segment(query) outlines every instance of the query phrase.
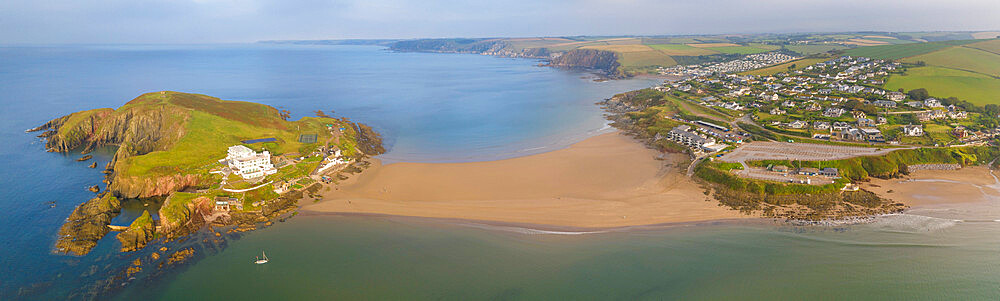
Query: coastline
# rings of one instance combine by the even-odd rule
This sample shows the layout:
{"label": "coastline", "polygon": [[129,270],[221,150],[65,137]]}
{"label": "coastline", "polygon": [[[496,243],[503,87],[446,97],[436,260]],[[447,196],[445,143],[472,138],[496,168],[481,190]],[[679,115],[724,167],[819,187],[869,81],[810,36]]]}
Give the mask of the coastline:
{"label": "coastline", "polygon": [[954,170],[918,170],[901,179],[874,179],[868,183],[864,183],[862,187],[894,201],[902,202],[916,209],[946,205],[982,203],[988,201],[989,196],[1000,196],[1000,183],[987,166],[969,166]]}
{"label": "coastline", "polygon": [[677,154],[663,156],[639,142],[617,131],[592,137],[565,148],[544,153],[496,161],[460,163],[395,163],[384,165],[374,159],[371,168],[346,180],[331,190],[322,192],[319,202],[302,206],[301,210],[315,213],[372,214],[472,220],[577,228],[606,228],[733,219],[754,218],[721,206],[706,196],[702,188],[678,170],[687,157]]}
{"label": "coastline", "polygon": [[[302,205],[300,211],[306,215],[349,215],[426,218],[499,227],[513,227],[533,230],[578,232],[591,231],[613,232],[621,229],[753,220],[767,220],[755,215],[747,215],[720,205],[717,201],[706,196],[703,187],[677,170],[687,157],[677,154],[661,154],[618,131],[591,137],[562,149],[503,160],[457,163],[393,163],[384,165],[372,158],[372,167],[325,192],[314,203]],[[989,191],[998,183],[987,167],[972,166],[954,170],[918,170],[901,179],[874,179],[861,186],[883,197],[911,206],[908,210],[957,204],[986,202]]]}

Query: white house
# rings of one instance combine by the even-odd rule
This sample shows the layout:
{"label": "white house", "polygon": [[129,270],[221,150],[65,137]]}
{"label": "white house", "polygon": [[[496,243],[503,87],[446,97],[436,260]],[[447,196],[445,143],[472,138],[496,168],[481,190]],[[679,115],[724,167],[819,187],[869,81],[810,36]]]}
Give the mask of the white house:
{"label": "white house", "polygon": [[905,135],[910,136],[922,136],[923,134],[922,126],[920,125],[903,125],[902,129]]}
{"label": "white house", "polygon": [[277,172],[270,160],[270,154],[266,151],[258,153],[243,145],[236,145],[228,148],[228,154],[226,160],[233,173],[241,176],[246,179],[257,178],[276,173]]}

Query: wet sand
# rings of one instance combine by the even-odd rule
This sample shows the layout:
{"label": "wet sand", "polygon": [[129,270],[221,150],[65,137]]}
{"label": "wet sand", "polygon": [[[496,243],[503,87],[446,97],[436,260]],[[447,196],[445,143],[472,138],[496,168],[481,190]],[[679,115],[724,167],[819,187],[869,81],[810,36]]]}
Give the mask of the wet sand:
{"label": "wet sand", "polygon": [[1000,195],[1000,191],[996,189],[997,181],[988,168],[979,166],[952,170],[924,170],[916,171],[902,179],[894,179],[886,180],[876,179],[868,183],[863,184],[862,188],[872,191],[882,196],[911,206],[916,208],[935,205],[982,202],[987,200],[987,195],[996,196]]}
{"label": "wet sand", "polygon": [[557,226],[594,228],[702,221],[749,217],[718,205],[716,201],[709,201],[702,188],[678,170],[677,164],[688,160],[682,155],[670,155],[658,161],[658,153],[619,133],[610,133],[593,137],[563,149],[536,155],[497,161],[462,163],[396,163],[382,166],[376,159],[370,168],[328,191],[323,191],[321,201],[303,206],[304,211],[332,213],[356,213],[463,219]]}

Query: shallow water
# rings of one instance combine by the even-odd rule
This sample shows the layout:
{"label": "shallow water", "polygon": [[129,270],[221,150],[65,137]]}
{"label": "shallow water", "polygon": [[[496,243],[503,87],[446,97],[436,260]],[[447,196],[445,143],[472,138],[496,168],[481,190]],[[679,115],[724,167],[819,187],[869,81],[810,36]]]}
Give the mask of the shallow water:
{"label": "shallow water", "polygon": [[[300,216],[219,244],[200,243],[202,236],[180,244],[201,245],[195,261],[157,277],[133,280],[117,298],[122,300],[237,299],[857,299],[878,300],[1000,299],[1000,212],[1000,202],[994,199],[986,203],[923,207],[904,214],[881,217],[871,224],[839,227],[796,227],[756,222],[696,224],[578,232],[411,218],[348,216]],[[337,114],[371,124],[384,133],[391,149],[384,159],[426,162],[488,160],[546,151],[580,140],[606,126],[593,102],[615,93],[649,85],[649,81],[592,82],[584,74],[537,67],[532,60],[503,59],[474,55],[391,53],[376,47],[328,47],[241,45],[185,46],[120,46],[0,48],[0,138],[0,159],[7,163],[0,188],[0,255],[0,299],[59,299],[139,256],[148,256],[157,245],[137,254],[118,254],[113,236],[107,236],[89,256],[75,257],[49,254],[59,226],[75,205],[94,195],[84,189],[100,181],[100,174],[73,159],[80,156],[45,153],[38,139],[21,131],[66,113],[97,107],[115,107],[143,92],[162,90],[197,92],[229,99],[251,100],[289,109],[298,117],[317,109],[336,110]],[[114,223],[124,225],[148,207],[130,202]],[[272,260],[264,266],[250,263],[263,249]],[[106,151],[94,154],[101,166],[109,159]],[[44,203],[56,199],[55,209]]]}
{"label": "shallow water", "polygon": [[[966,224],[925,217],[898,215],[879,218],[874,224],[839,227],[792,227],[759,223],[707,223],[579,235],[555,234],[508,226],[494,226],[410,218],[342,216],[302,216],[261,231],[231,244],[227,249],[155,284],[133,283],[119,299],[284,299],[307,300],[352,299],[480,300],[484,299],[575,300],[641,299],[760,300],[784,299],[917,300],[994,300],[1000,296],[1000,240],[1000,223]],[[265,249],[271,263],[256,266],[250,261]]]}
{"label": "shallow water", "polygon": [[[490,160],[546,151],[579,141],[606,127],[598,109],[591,104],[616,93],[650,85],[650,80],[595,82],[586,74],[536,66],[535,60],[494,58],[489,56],[412,53],[394,53],[375,46],[188,45],[125,46],[99,45],[94,46],[0,47],[0,160],[6,164],[0,171],[4,183],[0,185],[0,209],[3,213],[0,224],[0,300],[22,293],[32,296],[62,296],[65,291],[93,282],[101,275],[130,260],[133,254],[117,255],[118,244],[111,235],[105,238],[91,254],[80,258],[50,254],[59,227],[75,206],[94,195],[84,188],[101,182],[101,173],[73,160],[81,155],[45,153],[43,141],[22,131],[71,112],[102,107],[117,107],[142,93],[167,90],[201,93],[227,99],[253,101],[291,110],[294,118],[308,116],[318,109],[370,124],[384,135],[389,152],[382,157],[388,161],[419,161],[424,162]],[[129,203],[114,224],[126,225],[145,209],[157,210],[138,203]],[[107,152],[94,154],[101,167],[109,160]]]}

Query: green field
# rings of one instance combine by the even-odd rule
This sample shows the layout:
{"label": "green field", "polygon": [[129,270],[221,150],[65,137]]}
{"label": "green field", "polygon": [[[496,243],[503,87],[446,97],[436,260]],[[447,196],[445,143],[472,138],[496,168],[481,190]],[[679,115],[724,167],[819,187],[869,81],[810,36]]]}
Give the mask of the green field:
{"label": "green field", "polygon": [[724,46],[722,47],[712,47],[704,48],[727,54],[753,54],[767,52],[771,50],[763,48],[747,46]]}
{"label": "green field", "polygon": [[788,72],[788,67],[794,64],[795,66],[792,70],[800,70],[811,65],[821,62],[825,61],[829,58],[807,58],[805,59],[801,59],[765,68],[748,71],[740,73],[746,75],[773,75],[782,72]]}
{"label": "green field", "polygon": [[938,51],[905,59],[902,61],[913,63],[913,62],[922,61],[928,65],[937,66],[979,73],[991,76],[1000,76],[1000,55],[976,49],[960,46]]}
{"label": "green field", "polygon": [[1000,54],[1000,39],[993,39],[989,40],[968,44],[964,46],[974,48],[988,52],[996,54]]}
{"label": "green field", "polygon": [[951,47],[951,45],[940,43],[915,43],[911,44],[886,45],[862,47],[846,50],[844,55],[866,57],[880,59],[899,59],[924,54]]}
{"label": "green field", "polygon": [[790,51],[798,53],[802,55],[808,55],[828,52],[834,50],[846,49],[847,47],[842,45],[834,44],[824,44],[820,45],[788,45],[784,47]]}
{"label": "green field", "polygon": [[631,68],[653,66],[672,66],[677,64],[673,58],[659,51],[652,50],[654,51],[630,52],[619,53],[620,57],[619,62],[624,68]]}
{"label": "green field", "polygon": [[1000,104],[1000,79],[976,73],[932,66],[913,68],[909,69],[906,75],[892,75],[884,87],[889,91],[901,88],[908,90],[919,88],[925,88],[933,97],[956,97],[980,105],[991,104]]}
{"label": "green field", "polygon": [[707,49],[694,47],[683,44],[655,44],[653,45],[647,45],[650,47],[663,53],[667,55],[688,56],[696,56],[716,54],[720,52],[715,51]]}

